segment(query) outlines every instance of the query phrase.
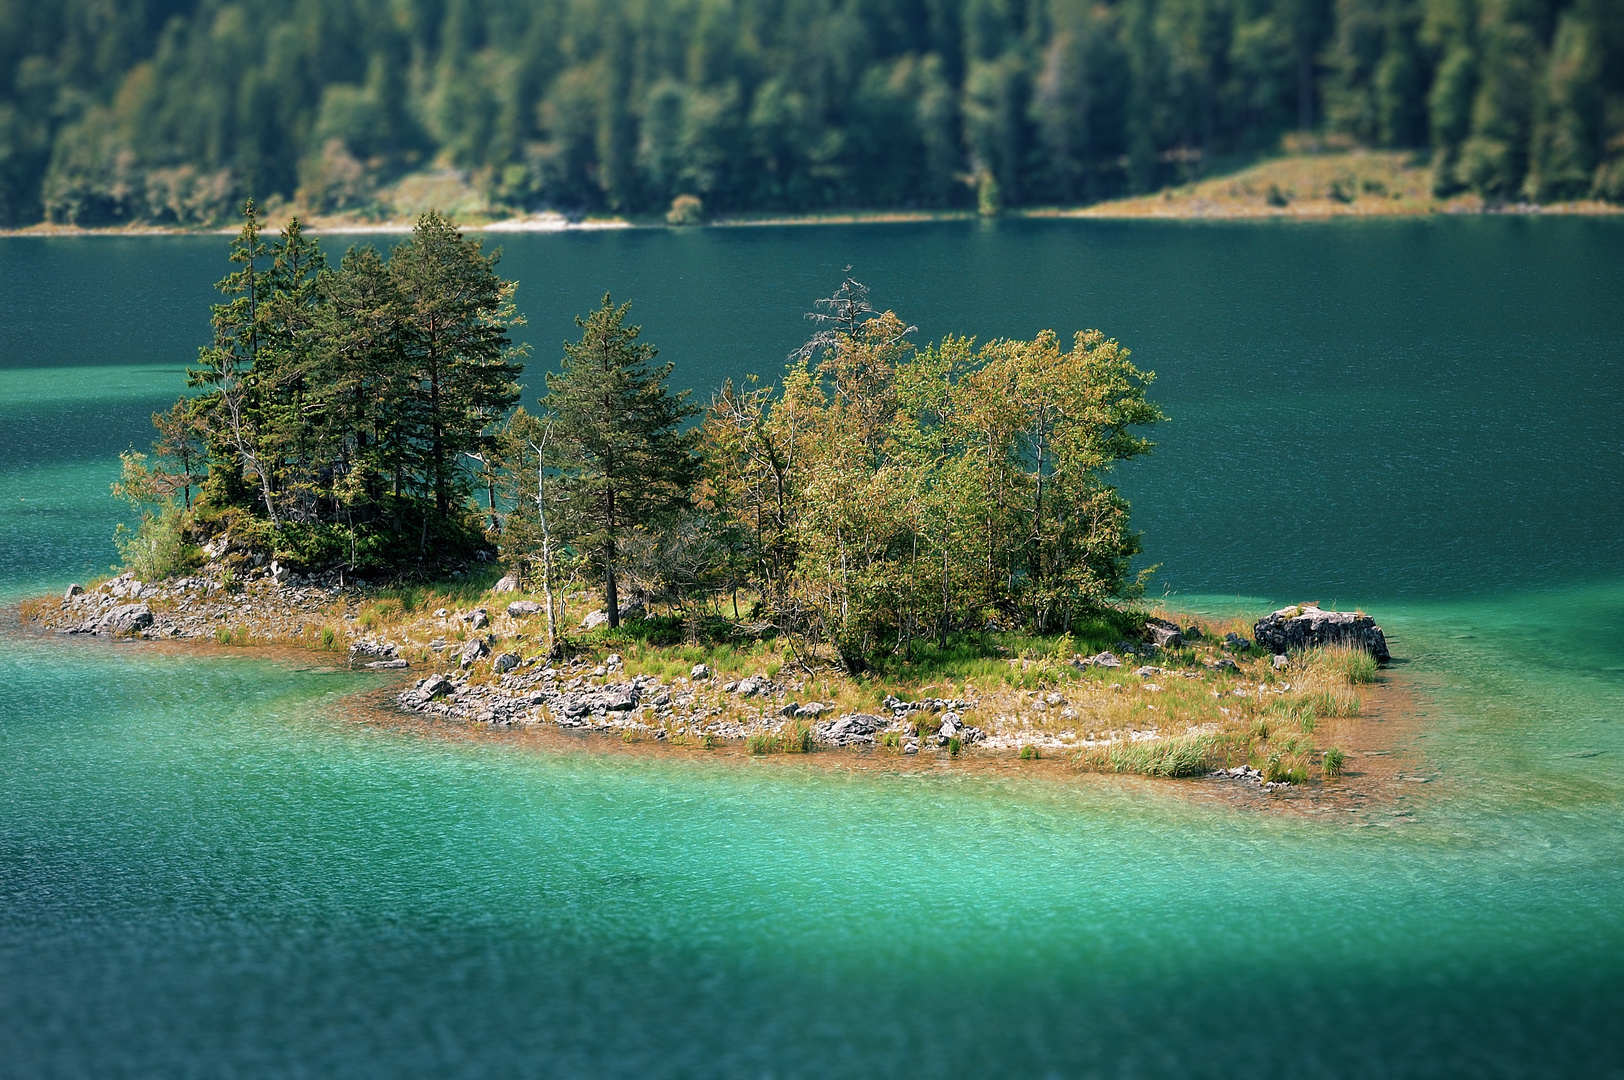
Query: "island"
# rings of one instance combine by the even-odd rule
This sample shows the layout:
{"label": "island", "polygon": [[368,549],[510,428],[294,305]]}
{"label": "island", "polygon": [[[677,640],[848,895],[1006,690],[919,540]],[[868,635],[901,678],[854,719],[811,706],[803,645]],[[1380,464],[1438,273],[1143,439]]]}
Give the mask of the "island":
{"label": "island", "polygon": [[703,407],[668,386],[671,370],[611,296],[583,318],[531,411],[520,404],[524,351],[511,344],[512,288],[477,241],[433,213],[388,254],[353,246],[335,268],[295,220],[268,244],[250,202],[188,394],[158,415],[152,455],[126,453],[115,489],[142,517],[118,536],[123,573],[23,607],[28,621],[66,634],[321,650],[401,680],[391,707],[436,720],[504,728],[547,725],[669,745],[740,746],[751,756],[846,748],[906,757],[995,753],[1106,772],[1233,781],[1274,792],[1334,781],[1347,770],[1349,738],[1390,651],[1371,617],[1300,604],[1256,620],[1210,621],[1147,605],[1129,504],[1109,481],[1113,466],[1153,450],[1145,430],[1163,418],[1127,348],[1096,330],[984,342],[952,335],[929,345],[849,275],[809,313],[815,330],[775,379],[723,384]]}

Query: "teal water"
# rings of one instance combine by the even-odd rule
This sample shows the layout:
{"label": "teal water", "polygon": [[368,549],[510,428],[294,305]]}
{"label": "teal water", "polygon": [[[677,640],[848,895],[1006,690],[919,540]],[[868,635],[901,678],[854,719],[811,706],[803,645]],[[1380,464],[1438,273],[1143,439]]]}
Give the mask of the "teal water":
{"label": "teal water", "polygon": [[[604,289],[626,297],[686,384],[772,369],[807,330],[798,313],[849,264],[926,336],[1102,326],[1160,374],[1155,393],[1171,416],[1156,456],[1121,473],[1164,589],[1189,608],[1236,610],[1312,598],[1375,611],[1422,692],[1427,720],[1416,747],[1435,781],[1393,808],[1308,818],[1238,811],[1169,786],[1095,777],[1068,783],[954,772],[909,775],[526,749],[363,724],[341,699],[368,685],[349,675],[247,657],[216,658],[7,633],[0,645],[0,1076],[1229,1076],[1261,1070],[1319,1076],[1624,1076],[1624,490],[1624,228],[1613,222],[1477,220],[1290,227],[1057,222],[505,237],[539,367]],[[0,240],[0,596],[17,597],[108,565],[119,507],[104,496],[120,450],[146,441],[146,416],[179,390],[224,248],[220,239]]]}

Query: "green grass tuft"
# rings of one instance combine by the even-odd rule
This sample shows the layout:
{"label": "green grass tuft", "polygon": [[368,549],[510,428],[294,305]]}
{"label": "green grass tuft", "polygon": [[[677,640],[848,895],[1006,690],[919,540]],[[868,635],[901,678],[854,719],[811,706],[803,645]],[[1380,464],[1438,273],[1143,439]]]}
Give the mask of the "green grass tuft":
{"label": "green grass tuft", "polygon": [[1109,746],[1086,751],[1079,757],[1079,763],[1089,764],[1106,771],[1167,778],[1178,778],[1202,775],[1210,769],[1210,759],[1216,747],[1215,737],[1208,735],[1188,735],[1180,737],[1128,743],[1114,743]]}

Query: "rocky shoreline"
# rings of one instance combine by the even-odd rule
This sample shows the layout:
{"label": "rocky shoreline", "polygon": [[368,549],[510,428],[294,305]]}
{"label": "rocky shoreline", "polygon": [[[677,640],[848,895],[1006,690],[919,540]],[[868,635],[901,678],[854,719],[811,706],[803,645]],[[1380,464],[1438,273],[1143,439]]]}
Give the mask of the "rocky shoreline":
{"label": "rocky shoreline", "polygon": [[[142,582],[127,572],[87,590],[73,584],[59,600],[23,604],[25,621],[60,634],[231,645],[287,645],[346,655],[351,668],[400,673],[405,682],[390,692],[392,707],[427,719],[510,730],[542,725],[639,741],[707,747],[741,743],[753,753],[885,747],[900,755],[1018,752],[1020,757],[1094,756],[1230,731],[1288,703],[1298,676],[1286,651],[1321,644],[1352,645],[1386,658],[1386,641],[1369,616],[1321,611],[1310,605],[1274,612],[1252,627],[1256,640],[1232,631],[1222,636],[1155,617],[1144,625],[1144,639],[1043,669],[1039,691],[995,679],[961,687],[959,698],[888,694],[877,709],[825,679],[824,693],[837,692],[845,702],[819,698],[809,672],[720,674],[702,662],[670,672],[669,654],[646,652],[637,664],[590,637],[576,638],[579,654],[547,653],[534,629],[541,609],[505,579],[489,592],[460,591],[486,604],[407,611],[363,582],[334,575],[302,577],[272,563],[236,574],[219,565],[167,582]],[[1291,787],[1246,764],[1201,774],[1234,786],[1274,794]],[[579,621],[585,634],[607,619],[605,612],[588,610]],[[1011,674],[1052,661],[1010,657]]]}

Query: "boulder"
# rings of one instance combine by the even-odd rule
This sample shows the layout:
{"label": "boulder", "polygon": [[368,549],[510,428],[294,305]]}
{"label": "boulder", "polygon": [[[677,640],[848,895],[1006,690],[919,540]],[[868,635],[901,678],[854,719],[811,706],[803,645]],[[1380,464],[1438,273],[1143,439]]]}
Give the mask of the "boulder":
{"label": "boulder", "polygon": [[1152,618],[1146,622],[1145,627],[1147,639],[1158,648],[1168,649],[1180,647],[1183,642],[1181,631],[1176,624],[1157,618]]}
{"label": "boulder", "polygon": [[1204,635],[1198,626],[1191,624],[1182,630],[1182,636],[1185,641],[1198,641],[1203,640]]}
{"label": "boulder", "polygon": [[71,600],[74,597],[84,593],[83,587],[77,583],[73,583],[68,586],[63,597],[64,602]]}
{"label": "boulder", "polygon": [[349,657],[352,662],[361,661],[391,661],[398,658],[398,646],[385,642],[359,641],[351,644],[349,651]]}
{"label": "boulder", "polygon": [[491,590],[494,593],[506,593],[519,591],[519,580],[517,574],[507,574],[498,580]]}
{"label": "boulder", "polygon": [[602,701],[603,708],[610,712],[627,712],[636,708],[639,700],[635,692],[609,694]]}
{"label": "boulder", "polygon": [[849,746],[863,744],[873,744],[875,733],[890,724],[888,719],[868,714],[850,714],[831,721],[814,724],[814,736],[821,742],[835,746]]}
{"label": "boulder", "polygon": [[[609,618],[607,609],[601,609],[590,613],[581,621],[580,628],[589,631],[608,624]],[[633,617],[641,617],[645,610],[643,605],[634,601],[630,601],[620,606],[618,610],[619,619],[622,623]]]}
{"label": "boulder", "polygon": [[1084,658],[1077,662],[1077,666],[1084,667],[1095,666],[1107,668],[1120,668],[1121,662],[1117,656],[1108,651],[1093,656]]}
{"label": "boulder", "polygon": [[536,615],[542,611],[542,607],[538,602],[527,600],[521,600],[510,603],[506,609],[509,616],[515,618],[525,618]]}
{"label": "boulder", "polygon": [[473,638],[466,643],[460,654],[460,665],[465,668],[491,653],[491,646],[483,638]]}
{"label": "boulder", "polygon": [[1225,637],[1222,646],[1225,650],[1244,652],[1252,647],[1252,642],[1243,636],[1230,632]]}
{"label": "boulder", "polygon": [[464,617],[473,629],[478,630],[486,628],[489,624],[489,614],[486,608],[481,607],[475,609]]}
{"label": "boulder", "polygon": [[522,658],[518,652],[506,652],[496,657],[493,663],[493,670],[497,675],[505,674],[516,669],[520,665]]}
{"label": "boulder", "polygon": [[1391,658],[1383,632],[1370,616],[1354,612],[1328,612],[1311,605],[1290,607],[1273,612],[1255,624],[1254,631],[1258,644],[1277,654],[1316,646],[1343,645],[1363,649],[1379,662],[1389,662]]}
{"label": "boulder", "polygon": [[365,666],[370,669],[405,669],[409,667],[409,662],[402,658],[396,658],[394,659],[380,660],[369,662]]}
{"label": "boulder", "polygon": [[711,669],[705,664],[701,663],[696,665],[691,669],[690,678],[693,680],[702,680],[711,678]]}
{"label": "boulder", "polygon": [[116,607],[109,611],[96,622],[94,633],[111,635],[130,634],[136,633],[151,626],[153,622],[153,615],[147,604],[128,604]]}
{"label": "boulder", "polygon": [[278,561],[273,559],[270,564],[269,575],[273,583],[280,586],[286,583],[291,575],[291,571],[286,567],[281,565]]}

